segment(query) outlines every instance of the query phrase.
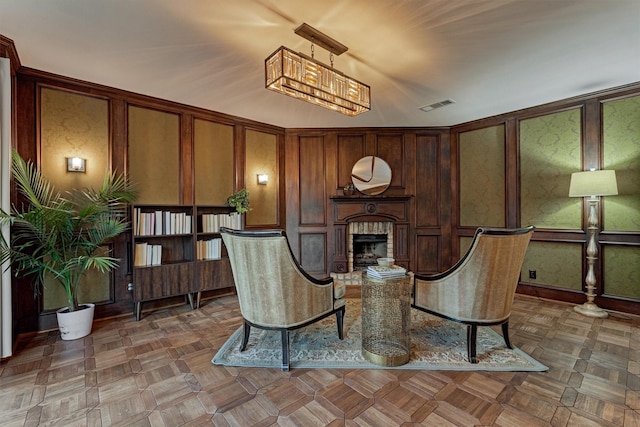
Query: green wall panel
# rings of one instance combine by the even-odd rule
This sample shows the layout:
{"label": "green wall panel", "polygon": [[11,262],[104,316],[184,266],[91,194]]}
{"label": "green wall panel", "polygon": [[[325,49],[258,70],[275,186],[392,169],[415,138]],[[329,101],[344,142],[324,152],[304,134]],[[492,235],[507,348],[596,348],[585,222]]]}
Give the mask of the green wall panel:
{"label": "green wall panel", "polygon": [[[277,135],[251,130],[247,130],[245,140],[246,147],[245,164],[246,187],[249,192],[252,210],[246,214],[246,225],[277,225],[278,193],[277,188],[278,184],[277,143]],[[269,179],[266,185],[257,184],[257,174],[267,174]]]}
{"label": "green wall panel", "polygon": [[[529,283],[552,286],[569,289],[581,290],[584,279],[582,276],[582,267],[583,261],[582,244],[547,242],[540,242],[532,241],[529,245],[522,268],[522,280]],[[536,279],[529,279],[529,270],[536,270]]]}
{"label": "green wall panel", "polygon": [[605,197],[603,204],[603,229],[607,230],[628,231],[640,231],[640,167],[640,95],[635,97],[608,102],[603,105],[604,169],[615,169],[617,178],[619,195]]}
{"label": "green wall panel", "polygon": [[459,138],[460,168],[460,226],[505,226],[505,142],[504,125],[460,133]]}
{"label": "green wall panel", "polygon": [[129,106],[128,144],[129,164],[129,175],[139,190],[137,204],[180,204],[180,130],[179,115],[139,107]]}
{"label": "green wall panel", "polygon": [[200,119],[194,119],[194,149],[195,201],[197,205],[207,205],[224,206],[228,197],[233,193],[235,180],[234,167],[234,141],[233,126],[216,123]]}
{"label": "green wall panel", "polygon": [[[43,87],[40,93],[40,148],[41,158],[40,169],[44,176],[51,181],[57,191],[64,192],[76,188],[91,187],[98,190],[103,182],[105,173],[109,171],[109,102],[104,99]],[[111,276],[91,269],[81,280],[78,296],[79,302],[94,302],[109,301],[111,293]],[[42,302],[44,310],[53,310],[67,305],[66,296],[61,285],[51,278],[47,278],[44,285]],[[67,172],[65,157],[80,157],[86,159],[86,169],[85,173]]]}
{"label": "green wall panel", "polygon": [[[112,300],[111,293],[111,273],[102,273],[94,269],[90,269],[82,276],[80,284],[78,288],[78,303],[89,303],[106,302]],[[43,289],[43,310],[48,311],[68,306],[66,294],[61,284],[50,275],[45,278]],[[106,254],[108,247],[105,246],[103,250]]]}
{"label": "green wall panel", "polygon": [[[40,143],[41,157],[40,170],[61,193],[74,188],[92,187],[97,189],[101,186],[105,174],[109,169],[109,102],[103,99],[47,88],[41,88],[40,123],[41,139]],[[77,157],[86,159],[86,169],[84,173],[66,171],[66,157]]]}
{"label": "green wall panel", "polygon": [[605,294],[631,298],[640,299],[640,247],[610,246],[605,246],[602,250],[602,254],[604,262],[604,278]]}
{"label": "green wall panel", "polygon": [[578,198],[568,198],[571,173],[581,170],[581,111],[577,109],[520,121],[521,224],[526,225],[532,224],[540,228],[581,229],[582,200]]}

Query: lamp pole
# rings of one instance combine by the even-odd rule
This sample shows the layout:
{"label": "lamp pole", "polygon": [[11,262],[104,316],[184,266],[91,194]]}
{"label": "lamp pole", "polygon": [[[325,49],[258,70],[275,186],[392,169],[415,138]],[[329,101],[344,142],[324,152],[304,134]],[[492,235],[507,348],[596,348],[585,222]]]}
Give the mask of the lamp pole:
{"label": "lamp pole", "polygon": [[598,229],[598,206],[599,200],[597,196],[591,196],[588,200],[589,207],[588,226],[589,237],[586,254],[587,264],[588,268],[585,280],[587,301],[584,304],[573,307],[575,311],[586,316],[602,318],[608,317],[608,313],[596,305],[594,301],[596,296],[595,289],[596,279],[594,270],[598,252],[596,237]]}

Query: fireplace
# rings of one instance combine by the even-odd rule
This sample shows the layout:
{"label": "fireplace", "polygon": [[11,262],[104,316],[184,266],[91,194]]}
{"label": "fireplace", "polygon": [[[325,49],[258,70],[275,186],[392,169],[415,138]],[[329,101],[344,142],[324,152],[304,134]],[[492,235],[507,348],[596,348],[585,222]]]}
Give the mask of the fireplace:
{"label": "fireplace", "polygon": [[379,257],[393,257],[393,222],[350,222],[348,229],[348,271],[366,270],[369,265],[376,265]]}
{"label": "fireplace", "polygon": [[340,274],[354,273],[354,250],[353,235],[375,235],[374,239],[386,238],[386,252],[383,243],[373,249],[369,248],[370,252],[379,257],[394,257],[396,264],[409,269],[409,204],[412,196],[368,196],[354,195],[352,196],[331,196],[333,210],[332,214],[333,220],[332,256],[330,262],[332,272]]}
{"label": "fireplace", "polygon": [[365,270],[369,266],[378,264],[376,259],[387,256],[387,235],[365,234],[355,234],[353,237],[353,270]]}

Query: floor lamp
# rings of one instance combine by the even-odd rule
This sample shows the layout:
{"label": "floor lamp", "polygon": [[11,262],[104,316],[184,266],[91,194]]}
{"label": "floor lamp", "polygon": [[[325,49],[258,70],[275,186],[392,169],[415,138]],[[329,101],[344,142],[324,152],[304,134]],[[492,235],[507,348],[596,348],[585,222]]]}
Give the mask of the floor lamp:
{"label": "floor lamp", "polygon": [[588,267],[587,274],[585,279],[587,300],[584,304],[574,307],[575,311],[586,316],[604,318],[608,316],[607,312],[599,307],[594,303],[596,284],[596,280],[594,268],[598,253],[597,243],[598,221],[598,205],[600,196],[614,195],[618,194],[616,177],[614,170],[598,170],[596,171],[576,172],[571,175],[571,179],[569,193],[569,197],[586,197],[589,206],[588,227],[588,242],[586,254],[586,258]]}

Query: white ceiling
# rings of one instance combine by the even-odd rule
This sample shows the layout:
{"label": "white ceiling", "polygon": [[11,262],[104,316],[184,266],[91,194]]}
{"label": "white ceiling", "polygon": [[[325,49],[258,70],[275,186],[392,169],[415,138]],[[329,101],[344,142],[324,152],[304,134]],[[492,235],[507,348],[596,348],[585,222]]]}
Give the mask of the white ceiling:
{"label": "white ceiling", "polygon": [[[13,40],[23,66],[289,128],[310,127],[448,126],[630,83],[640,82],[640,0],[197,0],[0,0],[0,34]],[[357,117],[349,117],[264,89],[264,59],[281,45],[310,55],[310,43],[292,32],[303,21],[348,46],[348,52],[335,58],[334,67],[372,87],[372,110]],[[417,108],[450,98],[457,103],[426,113]],[[316,46],[315,58],[328,64],[328,53]]]}

